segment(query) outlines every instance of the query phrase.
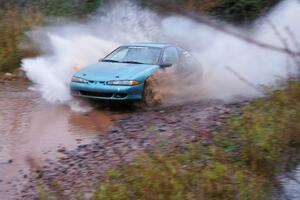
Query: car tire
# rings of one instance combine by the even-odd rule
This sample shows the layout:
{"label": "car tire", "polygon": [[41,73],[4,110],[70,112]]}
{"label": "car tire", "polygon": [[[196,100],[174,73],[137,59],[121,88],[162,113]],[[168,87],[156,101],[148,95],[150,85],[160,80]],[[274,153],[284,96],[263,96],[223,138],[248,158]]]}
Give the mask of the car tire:
{"label": "car tire", "polygon": [[143,93],[143,97],[142,101],[145,105],[150,107],[158,105],[162,102],[161,101],[158,94],[157,95],[157,91],[155,91],[155,88],[159,86],[157,86],[157,82],[155,78],[156,77],[152,77],[154,76],[150,77],[145,81],[144,86]]}

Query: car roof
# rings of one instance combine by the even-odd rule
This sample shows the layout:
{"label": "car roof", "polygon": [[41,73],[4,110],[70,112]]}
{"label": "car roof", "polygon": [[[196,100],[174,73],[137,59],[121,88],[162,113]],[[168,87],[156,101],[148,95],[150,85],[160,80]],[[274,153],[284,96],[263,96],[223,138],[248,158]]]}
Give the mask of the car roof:
{"label": "car roof", "polygon": [[130,43],[132,44],[127,44],[122,46],[141,46],[141,47],[143,46],[150,47],[163,48],[171,46],[173,46],[173,45],[166,43]]}

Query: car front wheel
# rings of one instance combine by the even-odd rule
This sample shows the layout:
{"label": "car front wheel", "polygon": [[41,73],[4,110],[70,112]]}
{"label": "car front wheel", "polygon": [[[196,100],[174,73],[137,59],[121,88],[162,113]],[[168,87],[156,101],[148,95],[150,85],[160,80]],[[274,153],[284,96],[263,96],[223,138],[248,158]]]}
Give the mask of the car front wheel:
{"label": "car front wheel", "polygon": [[155,78],[153,77],[151,77],[147,79],[144,84],[143,97],[142,102],[147,106],[152,106],[159,105],[161,102],[158,92],[155,90],[158,86],[157,87],[157,82]]}

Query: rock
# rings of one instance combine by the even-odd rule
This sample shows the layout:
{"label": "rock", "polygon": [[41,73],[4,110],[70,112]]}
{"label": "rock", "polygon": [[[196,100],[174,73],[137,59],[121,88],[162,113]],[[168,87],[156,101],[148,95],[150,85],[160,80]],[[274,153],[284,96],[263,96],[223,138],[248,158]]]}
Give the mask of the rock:
{"label": "rock", "polygon": [[115,127],[114,127],[111,129],[111,133],[115,133],[119,132],[119,128]]}
{"label": "rock", "polygon": [[14,74],[10,73],[5,73],[3,79],[5,81],[10,81],[14,80],[16,76]]}
{"label": "rock", "polygon": [[64,147],[62,147],[58,149],[57,152],[63,153],[67,151],[66,150]]}
{"label": "rock", "polygon": [[4,74],[6,77],[10,77],[14,75],[11,73],[6,73]]}
{"label": "rock", "polygon": [[26,75],[25,71],[20,68],[19,68],[16,73],[16,77],[21,78],[25,78],[26,76]]}
{"label": "rock", "polygon": [[78,147],[79,149],[83,149],[87,147],[89,145],[83,144],[85,145],[79,145]]}
{"label": "rock", "polygon": [[166,132],[167,130],[163,128],[158,128],[157,131],[162,132]]}

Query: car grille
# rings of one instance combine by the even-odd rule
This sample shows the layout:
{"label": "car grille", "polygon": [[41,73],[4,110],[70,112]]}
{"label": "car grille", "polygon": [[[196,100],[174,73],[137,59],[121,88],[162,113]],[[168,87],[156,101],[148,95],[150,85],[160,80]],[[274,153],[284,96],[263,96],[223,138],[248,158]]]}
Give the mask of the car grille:
{"label": "car grille", "polygon": [[88,80],[89,83],[96,84],[100,84],[105,85],[105,81],[98,81]]}
{"label": "car grille", "polygon": [[102,97],[109,98],[113,96],[113,93],[109,93],[97,92],[83,91],[79,91],[81,95],[88,96],[98,97]]}

